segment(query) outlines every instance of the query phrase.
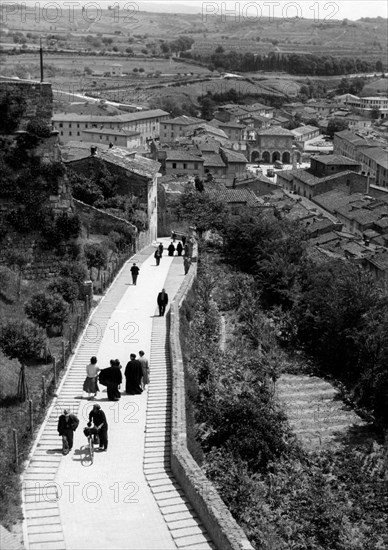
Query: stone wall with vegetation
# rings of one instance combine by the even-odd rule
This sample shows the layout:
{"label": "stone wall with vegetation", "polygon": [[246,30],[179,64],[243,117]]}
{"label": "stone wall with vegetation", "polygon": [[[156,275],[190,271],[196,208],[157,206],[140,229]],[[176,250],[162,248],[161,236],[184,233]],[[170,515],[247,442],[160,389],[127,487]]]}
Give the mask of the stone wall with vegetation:
{"label": "stone wall with vegetation", "polygon": [[[28,125],[31,120],[37,119],[42,123],[51,126],[51,122],[53,111],[53,98],[52,85],[49,83],[25,82],[5,81],[0,81],[0,104],[6,102],[7,111],[10,118],[17,122],[15,130],[26,130]],[[0,124],[0,133],[10,133],[6,127],[2,127],[6,121],[3,116],[3,120]],[[11,109],[8,108],[11,101]]]}
{"label": "stone wall with vegetation", "polygon": [[171,465],[172,471],[208,532],[217,548],[224,550],[254,550],[244,532],[234,519],[217,492],[214,486],[207,478],[187,448],[186,415],[184,372],[180,339],[179,309],[195,280],[197,271],[197,250],[193,255],[193,262],[186,278],[171,306],[169,314],[170,322],[170,343],[172,367],[173,385],[172,443],[171,458]]}

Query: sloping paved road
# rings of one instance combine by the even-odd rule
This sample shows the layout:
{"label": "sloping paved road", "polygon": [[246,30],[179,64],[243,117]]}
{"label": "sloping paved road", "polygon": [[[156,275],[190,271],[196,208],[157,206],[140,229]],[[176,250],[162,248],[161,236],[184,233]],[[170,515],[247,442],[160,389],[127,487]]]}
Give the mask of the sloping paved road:
{"label": "sloping paved road", "polygon": [[[169,462],[171,414],[171,380],[167,335],[166,318],[156,317],[156,296],[164,285],[171,301],[184,278],[182,258],[170,258],[164,254],[159,267],[155,266],[153,256],[154,248],[149,247],[126,264],[93,314],[88,327],[79,344],[53,404],[39,433],[31,454],[31,458],[23,476],[26,546],[32,550],[125,549],[139,550],[193,548],[204,550],[214,548],[179,486],[171,475]],[[86,439],[83,433],[93,402],[82,398],[82,385],[90,356],[97,355],[100,368],[108,367],[110,358],[119,358],[124,368],[131,352],[137,353],[141,348],[150,359],[151,381],[148,392],[135,396],[123,395],[119,402],[108,402],[106,392],[99,393],[97,399],[107,416],[109,428],[109,447],[106,453],[95,452],[94,464],[90,464],[86,450]],[[66,406],[80,417],[80,426],[75,435],[73,451],[65,457],[61,455],[60,440],[56,431],[58,416]],[[136,287],[130,284],[130,268],[133,260],[140,264],[140,273]]]}

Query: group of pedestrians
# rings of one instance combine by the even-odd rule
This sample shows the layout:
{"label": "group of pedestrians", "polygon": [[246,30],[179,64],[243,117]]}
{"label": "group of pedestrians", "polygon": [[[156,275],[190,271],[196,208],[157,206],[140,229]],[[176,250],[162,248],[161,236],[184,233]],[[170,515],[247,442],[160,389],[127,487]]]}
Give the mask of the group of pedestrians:
{"label": "group of pedestrians", "polygon": [[[107,387],[107,396],[109,401],[118,401],[121,397],[120,387],[123,380],[123,376],[121,371],[122,367],[118,359],[111,359],[109,368],[99,369],[97,366],[97,357],[93,356],[86,368],[86,378],[83,385],[83,390],[88,393],[88,399],[94,399],[99,391],[99,383]],[[127,364],[124,373],[126,379],[125,390],[127,394],[132,395],[141,394],[149,383],[149,362],[145,355],[144,351],[140,350],[138,360],[135,353],[130,354],[130,360]],[[73,446],[74,433],[79,425],[79,420],[76,415],[70,413],[68,409],[64,409],[63,413],[59,416],[57,430],[62,439],[62,454],[67,455]],[[100,450],[106,451],[108,446],[108,425],[105,413],[102,409],[100,404],[95,403],[89,415],[88,428],[93,424],[98,434],[99,446]]]}
{"label": "group of pedestrians", "polygon": [[[109,368],[101,369],[97,366],[97,356],[92,356],[86,368],[86,377],[83,384],[83,391],[88,394],[88,399],[95,399],[99,390],[99,383],[107,388],[107,396],[109,401],[118,401],[121,397],[120,387],[123,381],[122,366],[119,359],[111,359]],[[135,353],[130,353],[130,358],[124,370],[125,382],[125,392],[130,395],[139,395],[145,390],[150,381],[150,375],[149,362],[145,355],[144,351],[140,350],[138,359]],[[64,409],[58,420],[57,430],[62,439],[62,451],[65,456],[73,447],[74,434],[79,424],[79,420],[75,414],[71,414],[68,409]],[[100,404],[95,403],[89,414],[88,428],[93,424],[98,434],[99,445],[100,451],[106,451],[108,447],[108,422]],[[168,302],[168,294],[164,288],[158,293],[157,303],[159,310],[159,316],[164,316]],[[190,263],[189,251],[187,243],[178,242],[176,248],[179,257],[185,252],[184,263],[185,273],[187,273]],[[131,268],[132,282],[136,285],[140,269],[134,262]],[[160,264],[164,249],[161,242],[155,252],[156,265]],[[172,233],[173,240],[168,248],[169,256],[174,256],[176,235]]]}

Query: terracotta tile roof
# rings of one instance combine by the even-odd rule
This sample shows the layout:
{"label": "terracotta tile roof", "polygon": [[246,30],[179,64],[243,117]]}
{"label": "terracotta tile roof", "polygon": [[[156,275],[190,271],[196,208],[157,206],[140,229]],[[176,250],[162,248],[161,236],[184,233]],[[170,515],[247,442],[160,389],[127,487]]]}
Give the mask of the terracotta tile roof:
{"label": "terracotta tile roof", "polygon": [[176,125],[192,125],[200,123],[205,123],[206,121],[202,119],[193,117],[185,116],[187,115],[183,115],[178,117],[164,121],[164,123],[166,123]]}
{"label": "terracotta tile roof", "polygon": [[224,154],[226,158],[228,163],[243,163],[247,164],[249,162],[248,161],[244,154],[237,152],[224,148],[220,148],[220,151]]}
{"label": "terracotta tile roof", "polygon": [[148,178],[153,178],[159,171],[160,163],[142,156],[141,156],[135,152],[133,154],[127,149],[119,147],[112,147],[107,150],[102,152],[99,156],[101,159],[107,162],[121,167],[129,171]]}
{"label": "terracotta tile roof", "polygon": [[224,168],[226,165],[219,154],[206,154],[206,152],[203,156],[204,160],[204,164],[202,165],[206,168],[207,167],[220,167]]}
{"label": "terracotta tile roof", "polygon": [[236,189],[238,188],[228,188],[224,186],[220,186],[215,190],[210,189],[206,191],[208,194],[216,197],[221,199],[230,204],[233,203],[245,204],[248,206],[258,206],[259,202],[256,196],[250,189],[244,188]]}
{"label": "terracotta tile roof", "polygon": [[319,128],[316,127],[311,125],[307,125],[305,126],[301,126],[290,131],[293,133],[299,136],[300,135],[304,135],[314,131],[319,131]]}
{"label": "terracotta tile roof", "polygon": [[70,141],[65,144],[60,146],[61,155],[64,162],[68,162],[76,160],[80,160],[91,156],[91,147],[96,147],[98,157],[102,151],[109,149],[109,145],[101,143],[97,144],[90,142],[86,142]]}
{"label": "terracotta tile roof", "polygon": [[244,129],[246,125],[231,121],[227,122],[223,122],[217,119],[213,119],[207,124],[220,128],[224,128],[229,129],[227,128],[236,129]]}
{"label": "terracotta tile roof", "polygon": [[82,133],[93,134],[99,133],[100,134],[105,135],[124,136],[129,137],[136,136],[140,136],[140,132],[127,130],[118,129],[100,128],[102,129],[96,128],[90,128],[86,129],[82,129],[81,131]]}
{"label": "terracotta tile roof", "polygon": [[212,125],[205,123],[201,123],[196,125],[192,128],[190,132],[193,133],[199,130],[202,130],[207,133],[214,134],[224,139],[228,139],[228,137],[226,133],[221,129]]}
{"label": "terracotta tile roof", "polygon": [[291,131],[278,126],[273,126],[273,127],[266,129],[261,130],[256,133],[261,136],[267,136],[265,135],[273,136],[289,136],[293,138],[295,136],[294,135]]}
{"label": "terracotta tile roof", "polygon": [[377,267],[382,270],[387,270],[388,268],[388,252],[387,250],[376,253],[373,257],[369,258],[369,262],[373,264]]}
{"label": "terracotta tile roof", "polygon": [[200,156],[198,156],[192,153],[193,152],[186,151],[182,149],[178,149],[174,150],[170,150],[166,151],[166,160],[169,161],[186,161],[203,162],[204,159]]}
{"label": "terracotta tile roof", "polygon": [[332,154],[334,155],[323,155],[315,159],[316,161],[325,165],[338,165],[355,166],[360,164],[358,162],[351,159],[342,155],[338,155]]}
{"label": "terracotta tile roof", "polygon": [[66,121],[73,122],[110,123],[116,121],[123,122],[127,122],[143,120],[165,116],[169,116],[169,113],[160,109],[143,111],[118,115],[107,116],[93,115],[80,115],[76,113],[55,113],[52,118],[53,122],[57,122]]}
{"label": "terracotta tile roof", "polygon": [[360,149],[360,152],[365,156],[373,160],[379,165],[385,169],[388,169],[388,151],[378,147],[374,148],[366,148]]}

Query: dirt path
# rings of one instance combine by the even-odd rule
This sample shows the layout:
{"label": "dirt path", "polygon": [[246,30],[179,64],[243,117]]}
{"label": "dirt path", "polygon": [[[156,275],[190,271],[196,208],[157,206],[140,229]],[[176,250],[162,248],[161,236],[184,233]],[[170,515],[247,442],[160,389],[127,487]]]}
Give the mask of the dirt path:
{"label": "dirt path", "polygon": [[327,381],[315,376],[283,374],[279,379],[276,386],[276,393],[280,401],[284,404],[287,415],[292,428],[305,449],[310,451],[339,446],[346,441],[351,442],[364,441],[369,431],[369,426],[356,413],[343,403],[339,396],[339,392]]}

